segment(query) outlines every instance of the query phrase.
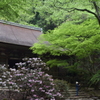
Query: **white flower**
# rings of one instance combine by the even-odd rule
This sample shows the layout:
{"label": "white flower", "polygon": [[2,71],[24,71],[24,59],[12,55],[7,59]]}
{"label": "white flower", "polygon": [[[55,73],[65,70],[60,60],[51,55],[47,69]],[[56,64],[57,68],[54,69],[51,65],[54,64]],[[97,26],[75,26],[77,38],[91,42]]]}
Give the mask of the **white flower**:
{"label": "white flower", "polygon": [[16,69],[14,69],[10,68],[11,71],[16,71]]}
{"label": "white flower", "polygon": [[1,81],[3,79],[1,78],[0,78]]}
{"label": "white flower", "polygon": [[4,78],[7,77],[3,75],[2,77]]}
{"label": "white flower", "polygon": [[5,72],[8,74],[10,74],[10,72],[8,71]]}
{"label": "white flower", "polygon": [[12,88],[12,86],[8,87],[11,88]]}
{"label": "white flower", "polygon": [[1,85],[3,83],[1,82],[0,82]]}
{"label": "white flower", "polygon": [[6,84],[3,84],[3,86],[6,86]]}

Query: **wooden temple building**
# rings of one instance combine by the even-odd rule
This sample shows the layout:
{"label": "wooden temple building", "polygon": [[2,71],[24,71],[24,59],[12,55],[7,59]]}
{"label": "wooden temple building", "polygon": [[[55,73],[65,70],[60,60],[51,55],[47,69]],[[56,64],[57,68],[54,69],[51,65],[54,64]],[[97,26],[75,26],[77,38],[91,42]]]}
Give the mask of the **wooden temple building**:
{"label": "wooden temple building", "polygon": [[35,28],[37,27],[23,25],[11,22],[8,22],[0,20],[0,64],[9,64],[10,67],[13,67],[14,64],[21,61],[23,59],[21,58],[28,57],[33,57],[35,56],[29,48],[32,46],[34,46],[32,45],[38,41],[37,37],[38,38],[42,33],[42,29],[40,28]]}

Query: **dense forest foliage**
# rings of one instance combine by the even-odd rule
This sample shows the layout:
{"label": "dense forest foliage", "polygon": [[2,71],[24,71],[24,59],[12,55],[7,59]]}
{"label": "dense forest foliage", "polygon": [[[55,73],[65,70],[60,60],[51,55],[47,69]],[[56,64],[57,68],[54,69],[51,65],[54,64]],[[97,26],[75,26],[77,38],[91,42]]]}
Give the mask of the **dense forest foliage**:
{"label": "dense forest foliage", "polygon": [[100,4],[99,0],[80,0],[82,1],[78,0],[44,0],[38,1],[40,0],[35,0],[36,2],[36,4],[34,8],[34,12],[36,12],[36,14],[30,22],[35,24],[36,23],[41,27],[43,27],[44,31],[46,31],[52,29],[53,29],[58,26],[62,23],[67,21],[68,20],[72,20],[77,23],[81,23],[82,22],[88,18],[90,18],[95,17],[98,21],[100,25],[100,11],[99,4]]}
{"label": "dense forest foliage", "polygon": [[[91,74],[92,74],[96,73],[99,69],[99,60],[100,58],[99,53],[100,49],[99,44],[100,46],[100,39],[99,41],[100,35],[100,29],[98,24],[96,20],[93,20],[89,19],[90,20],[86,20],[84,23],[80,24],[76,24],[78,25],[71,23],[73,22],[64,23],[60,26],[54,30],[49,32],[46,34],[41,35],[40,39],[39,37],[39,42],[35,44],[32,48],[34,53],[36,53],[43,56],[44,59],[47,60],[47,64],[51,65],[49,66],[54,66],[56,64],[58,66],[64,66],[69,68],[69,66],[74,66],[78,68],[84,69],[90,73]],[[63,58],[57,59],[55,60],[55,56],[60,56]],[[51,55],[54,56],[54,60],[53,57],[51,60],[50,57]],[[68,56],[69,56],[69,59],[63,57]],[[49,58],[49,61],[46,59]],[[45,59],[44,57],[45,54]],[[47,57],[46,55],[47,53]]]}
{"label": "dense forest foliage", "polygon": [[98,83],[100,80],[100,62],[100,25],[100,10],[99,6],[100,4],[100,0],[20,0],[13,0],[15,1],[9,0],[1,0],[0,3],[0,19],[5,20],[12,21],[23,24],[35,26],[43,28],[43,32],[46,34],[42,34],[39,38],[39,42],[35,44],[30,48],[34,51],[32,52],[35,53],[40,57],[51,67],[62,67],[66,69],[67,71],[69,70],[72,72],[76,72],[77,75],[82,74],[81,80],[89,81],[89,79],[93,83]]}
{"label": "dense forest foliage", "polygon": [[[52,31],[49,30],[46,34],[41,35],[40,39],[39,37],[39,42],[34,45],[31,49],[33,50],[33,53],[37,53],[39,55],[46,61],[49,66],[54,67],[54,66],[63,67],[72,72],[74,72],[80,77],[82,81],[86,82],[90,80],[93,83],[98,83],[100,79],[99,76],[100,76],[99,72],[100,66],[99,59],[100,61],[100,46],[99,48],[100,43],[99,39],[100,35],[100,15],[99,11],[100,11],[99,5],[100,1],[98,0],[86,0],[88,1],[81,0],[83,1],[76,0],[72,1],[70,0],[64,1],[66,0],[52,0],[52,2],[51,2],[48,0],[40,2],[40,5],[44,5],[40,8],[38,5],[37,8],[38,10],[39,8],[39,13],[37,14],[42,14],[41,10],[40,9],[43,9],[44,15],[50,13],[49,17],[46,19],[48,22],[52,20],[55,24],[56,28]],[[60,20],[58,21],[57,20],[59,19],[60,17]],[[57,24],[56,21],[59,22]],[[47,10],[46,8],[47,6]],[[61,23],[60,21],[61,19]]]}

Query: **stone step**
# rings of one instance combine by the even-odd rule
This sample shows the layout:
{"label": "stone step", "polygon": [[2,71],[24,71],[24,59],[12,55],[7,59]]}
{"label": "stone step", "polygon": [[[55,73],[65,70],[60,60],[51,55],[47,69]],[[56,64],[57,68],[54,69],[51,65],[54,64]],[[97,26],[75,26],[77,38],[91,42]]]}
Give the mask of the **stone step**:
{"label": "stone step", "polygon": [[[77,92],[75,91],[77,90],[73,91],[69,91],[67,92],[73,93]],[[79,93],[83,93],[83,91],[79,91]]]}
{"label": "stone step", "polygon": [[80,95],[76,96],[76,94],[69,97],[79,97],[77,98],[81,97],[82,98],[87,97],[87,98],[91,96],[87,95]]}
{"label": "stone step", "polygon": [[[76,93],[76,91],[67,91],[70,93]],[[79,93],[85,93],[83,91],[79,91]]]}
{"label": "stone step", "polygon": [[70,95],[67,99],[64,100],[100,100],[99,98],[95,97],[96,98],[90,97],[91,96],[87,93],[86,93],[81,89],[79,90],[78,95],[77,97],[76,95],[76,88],[74,86],[70,88],[69,89],[68,91]]}
{"label": "stone step", "polygon": [[[78,92],[79,95],[88,95],[86,93],[82,92]],[[75,95],[77,93],[75,92],[69,92],[70,95]]]}
{"label": "stone step", "polygon": [[[87,96],[89,95],[83,94],[77,94],[80,96]],[[70,96],[75,96],[76,94],[77,93],[73,94],[70,94]]]}
{"label": "stone step", "polygon": [[75,98],[69,99],[71,98],[67,99],[64,100],[68,100],[100,100],[100,99],[96,99],[90,98]]}
{"label": "stone step", "polygon": [[68,98],[64,100],[100,100],[100,99],[97,98],[97,99],[91,97],[89,98],[79,98],[75,97],[77,98]]}
{"label": "stone step", "polygon": [[[76,93],[76,89],[75,91],[70,90],[67,92],[72,93]],[[85,93],[83,91],[79,91],[80,94]]]}
{"label": "stone step", "polygon": [[[81,98],[86,97],[91,97],[88,95],[80,95],[79,93],[78,97],[83,97]],[[70,97],[76,97],[76,94],[72,95],[71,93]]]}
{"label": "stone step", "polygon": [[78,95],[77,97],[76,94],[76,89],[74,88],[70,88],[68,91],[70,95],[69,99],[71,99],[72,100],[72,99],[85,98],[89,98],[89,95],[84,92],[85,91],[79,90]]}
{"label": "stone step", "polygon": [[70,92],[75,92],[77,90],[67,90]]}

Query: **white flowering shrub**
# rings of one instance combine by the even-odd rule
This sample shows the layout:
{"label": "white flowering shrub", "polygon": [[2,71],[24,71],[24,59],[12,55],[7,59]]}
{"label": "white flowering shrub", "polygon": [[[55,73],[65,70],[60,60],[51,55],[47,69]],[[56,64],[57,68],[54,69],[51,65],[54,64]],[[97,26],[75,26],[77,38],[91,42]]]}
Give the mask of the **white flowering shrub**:
{"label": "white flowering shrub", "polygon": [[15,69],[10,68],[8,71],[7,68],[5,66],[1,66],[0,69],[2,78],[1,76],[0,81],[0,85],[4,87],[8,87],[9,89],[13,90],[13,89],[19,92],[22,92],[24,95],[24,100],[62,100],[60,99],[64,96],[60,94],[62,93],[57,92],[59,91],[55,89],[53,81],[52,76],[49,75],[43,70],[47,69],[46,64],[42,62],[43,61],[39,58],[23,58],[24,62],[22,63],[17,63],[18,68],[17,70]]}

